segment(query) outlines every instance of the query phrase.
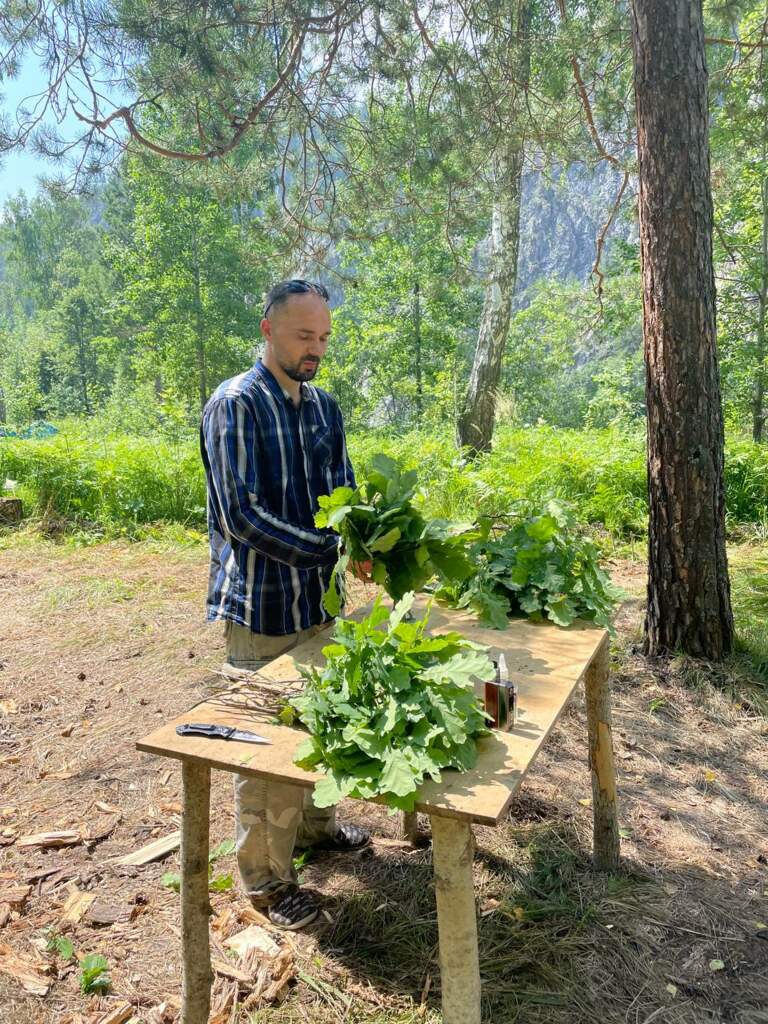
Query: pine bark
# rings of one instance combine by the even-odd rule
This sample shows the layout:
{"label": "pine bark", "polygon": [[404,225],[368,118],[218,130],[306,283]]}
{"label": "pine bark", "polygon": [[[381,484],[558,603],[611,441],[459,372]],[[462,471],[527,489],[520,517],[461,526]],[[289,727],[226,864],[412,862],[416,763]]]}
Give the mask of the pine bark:
{"label": "pine bark", "polygon": [[[766,361],[768,354],[766,340],[766,325],[768,310],[768,170],[761,183],[761,207],[762,219],[761,242],[761,270],[760,287],[758,295],[758,318],[756,328],[756,368],[752,407],[753,429],[753,440],[757,443],[762,443],[766,418],[765,405],[766,377],[767,376]],[[768,155],[764,138],[763,151],[763,168],[768,166]]]}
{"label": "pine bark", "polygon": [[516,49],[512,61],[515,94],[510,102],[511,118],[508,138],[502,142],[494,161],[493,187],[494,193],[489,241],[489,272],[475,353],[468,388],[457,426],[457,439],[460,446],[468,448],[473,455],[489,450],[491,446],[504,351],[508,337],[512,303],[517,280],[524,143],[523,135],[515,130],[516,114],[520,98],[516,91],[528,80],[530,71],[530,33],[531,11],[530,0],[522,0],[516,5],[517,17]]}
{"label": "pine bark", "polygon": [[725,545],[724,436],[716,345],[715,290],[712,256],[712,205],[709,158],[707,85],[701,0],[632,0],[632,26],[639,165],[639,198],[648,425],[649,551],[648,604],[645,627],[645,651],[652,657],[677,651],[717,660],[731,649],[733,626]]}

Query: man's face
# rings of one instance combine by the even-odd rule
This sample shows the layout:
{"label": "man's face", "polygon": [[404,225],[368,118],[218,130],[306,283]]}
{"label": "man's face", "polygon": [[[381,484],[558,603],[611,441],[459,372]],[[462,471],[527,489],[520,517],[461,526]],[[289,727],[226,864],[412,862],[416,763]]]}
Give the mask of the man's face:
{"label": "man's face", "polygon": [[287,300],[271,310],[269,316],[261,321],[261,329],[276,362],[289,378],[299,382],[312,380],[326,351],[331,331],[331,316],[325,301],[314,292],[289,296]]}

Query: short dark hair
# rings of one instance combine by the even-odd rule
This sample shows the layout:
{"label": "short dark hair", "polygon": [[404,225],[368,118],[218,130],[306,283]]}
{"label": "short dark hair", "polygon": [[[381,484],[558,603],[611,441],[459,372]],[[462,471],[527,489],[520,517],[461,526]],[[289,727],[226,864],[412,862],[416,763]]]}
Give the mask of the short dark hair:
{"label": "short dark hair", "polygon": [[291,295],[314,293],[318,295],[325,301],[329,302],[329,294],[324,285],[300,279],[291,279],[276,284],[270,289],[265,298],[264,318],[272,307],[276,307],[285,303]]}

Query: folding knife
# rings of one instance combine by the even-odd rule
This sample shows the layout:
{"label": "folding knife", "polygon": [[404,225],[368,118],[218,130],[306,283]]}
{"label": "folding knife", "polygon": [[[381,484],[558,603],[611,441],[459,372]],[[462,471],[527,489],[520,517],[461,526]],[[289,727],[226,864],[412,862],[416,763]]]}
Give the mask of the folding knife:
{"label": "folding knife", "polygon": [[268,744],[272,742],[264,737],[255,733],[233,727],[222,725],[194,723],[186,723],[176,727],[176,733],[181,736],[191,736],[223,740],[231,740],[261,744]]}

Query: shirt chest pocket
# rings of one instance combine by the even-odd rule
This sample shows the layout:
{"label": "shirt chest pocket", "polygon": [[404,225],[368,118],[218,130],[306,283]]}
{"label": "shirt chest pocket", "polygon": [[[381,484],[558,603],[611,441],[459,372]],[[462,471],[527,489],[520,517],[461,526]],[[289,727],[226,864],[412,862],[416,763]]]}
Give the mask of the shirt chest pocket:
{"label": "shirt chest pocket", "polygon": [[313,430],[311,437],[310,456],[313,470],[318,471],[322,471],[328,468],[333,460],[334,450],[334,436],[332,432],[326,428],[319,426]]}

